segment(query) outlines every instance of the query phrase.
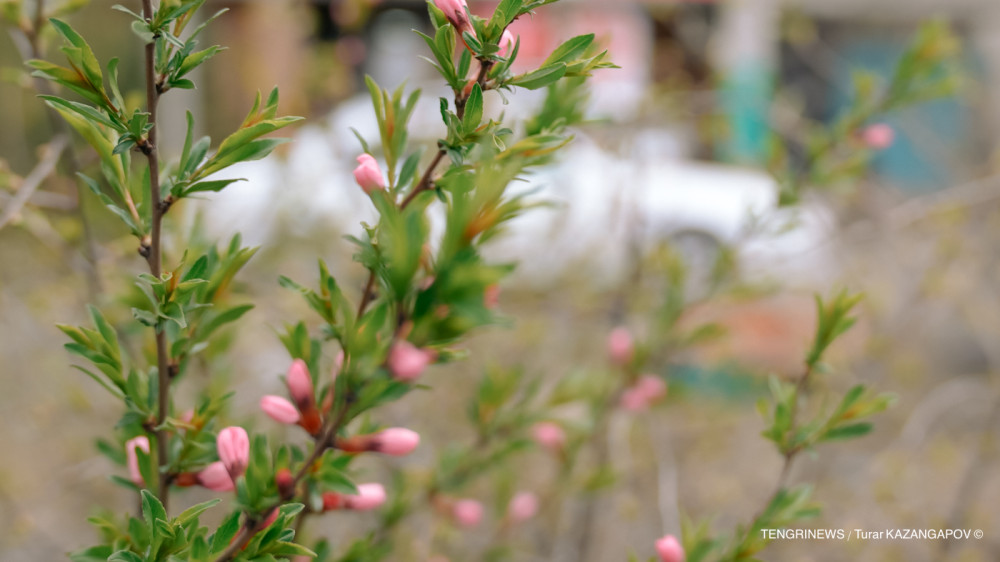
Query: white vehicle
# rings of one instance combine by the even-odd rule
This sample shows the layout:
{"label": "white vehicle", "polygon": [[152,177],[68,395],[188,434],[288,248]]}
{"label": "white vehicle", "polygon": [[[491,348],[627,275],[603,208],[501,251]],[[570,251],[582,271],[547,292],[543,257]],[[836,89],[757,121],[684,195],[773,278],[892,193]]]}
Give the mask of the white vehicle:
{"label": "white vehicle", "polygon": [[[580,133],[552,165],[532,171],[513,190],[539,190],[531,199],[553,205],[533,210],[510,222],[506,234],[485,248],[492,259],[520,262],[512,281],[542,286],[576,272],[597,283],[613,283],[629,273],[634,245],[643,251],[667,240],[675,244],[684,256],[694,277],[706,273],[720,245],[735,246],[742,271],[755,275],[769,275],[811,283],[826,277],[832,260],[826,243],[832,229],[828,212],[815,205],[789,210],[777,210],[777,184],[764,172],[715,163],[699,162],[677,156],[669,133],[654,130],[634,133],[633,146],[647,148],[622,155],[606,149]],[[213,224],[223,231],[242,230],[248,243],[267,243],[279,225],[305,234],[321,224],[343,229],[344,233],[360,234],[359,222],[376,220],[374,209],[350,176],[361,148],[348,127],[353,127],[374,146],[379,136],[366,95],[347,103],[331,116],[328,127],[312,125],[296,131],[288,158],[245,163],[227,172],[251,180],[219,194],[219,208],[212,210]],[[414,123],[410,130],[423,132],[433,139],[441,123]],[[414,116],[436,115],[417,107]],[[442,217],[432,215],[432,220],[439,229]],[[430,103],[434,96],[425,95],[421,104]],[[273,222],[283,215],[289,218],[283,223]]]}

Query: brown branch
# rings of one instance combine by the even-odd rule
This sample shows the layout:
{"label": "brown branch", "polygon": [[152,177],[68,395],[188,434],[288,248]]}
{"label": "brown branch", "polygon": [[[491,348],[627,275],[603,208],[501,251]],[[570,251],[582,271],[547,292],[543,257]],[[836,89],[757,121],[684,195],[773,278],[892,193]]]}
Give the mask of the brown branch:
{"label": "brown branch", "polygon": [[[150,176],[150,187],[149,198],[152,218],[149,239],[148,253],[144,253],[151,273],[155,278],[160,278],[162,271],[161,240],[163,214],[166,210],[162,203],[160,191],[158,154],[157,145],[157,106],[159,95],[156,88],[155,65],[155,49],[158,36],[154,35],[153,40],[145,45],[145,78],[147,110],[149,114],[149,124],[153,126],[148,133],[146,142],[142,144],[142,151],[148,161]],[[168,432],[163,426],[168,414],[170,385],[168,352],[165,331],[157,326],[155,334],[157,357],[158,401],[156,428],[157,455],[159,479],[157,495],[166,510],[168,504],[169,482],[166,474],[169,462],[168,457]],[[147,21],[151,21],[154,14],[151,0],[142,0],[143,16]]]}
{"label": "brown branch", "polygon": [[68,143],[67,137],[58,134],[48,145],[43,148],[41,160],[22,181],[15,194],[0,214],[0,229],[7,225],[20,211],[43,182],[55,169],[61,155]]}
{"label": "brown branch", "polygon": [[[295,498],[296,492],[302,480],[308,475],[316,461],[333,445],[335,435],[346,422],[351,403],[351,399],[346,399],[336,416],[331,417],[316,439],[313,451],[293,477],[292,484],[282,491],[277,502],[260,513],[269,514]],[[261,528],[261,524],[267,517],[263,518],[259,521],[247,514],[247,519],[240,531],[226,550],[222,552],[215,562],[225,562],[231,559],[234,554],[243,548]]]}

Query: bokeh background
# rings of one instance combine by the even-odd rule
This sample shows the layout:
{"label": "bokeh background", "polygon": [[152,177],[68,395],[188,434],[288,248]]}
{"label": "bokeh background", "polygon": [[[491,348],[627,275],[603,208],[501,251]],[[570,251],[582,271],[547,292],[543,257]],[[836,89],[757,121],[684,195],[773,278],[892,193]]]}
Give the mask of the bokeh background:
{"label": "bokeh background", "polygon": [[[759,435],[764,425],[753,409],[767,375],[796,376],[814,327],[813,293],[845,287],[866,293],[859,324],[832,356],[833,371],[818,387],[844,390],[858,380],[900,398],[869,437],[821,448],[798,462],[791,479],[814,482],[825,511],[806,528],[965,528],[985,531],[979,541],[777,541],[762,556],[771,560],[998,560],[1000,555],[1000,181],[996,149],[1000,129],[1000,4],[993,0],[702,0],[565,0],[514,26],[522,41],[521,64],[526,68],[572,34],[594,31],[622,69],[602,72],[595,79],[586,122],[563,159],[531,180],[554,205],[512,223],[509,238],[493,249],[497,257],[526,262],[502,289],[501,308],[512,324],[480,333],[469,343],[470,359],[428,374],[433,389],[388,409],[385,420],[420,430],[427,444],[409,463],[416,467],[432,462],[434,448],[470,437],[454,420],[461,417],[476,375],[489,365],[518,366],[546,380],[605,366],[604,339],[621,322],[647,333],[666,284],[674,283],[658,257],[666,243],[686,260],[686,323],[715,322],[723,334],[695,346],[666,343],[660,373],[671,380],[670,399],[638,420],[616,416],[611,432],[619,486],[595,497],[599,511],[587,554],[573,550],[579,538],[567,532],[557,560],[622,561],[630,548],[648,556],[653,538],[679,529],[680,511],[698,518],[714,515],[719,530],[747,521],[772,491],[782,460]],[[414,0],[207,0],[210,8],[230,10],[210,27],[205,40],[230,47],[194,77],[199,89],[165,96],[161,116],[192,110],[203,133],[220,138],[240,123],[256,91],[281,87],[283,113],[308,117],[279,154],[239,170],[249,180],[218,196],[178,206],[171,241],[227,239],[237,231],[261,249],[242,276],[241,291],[257,306],[232,337],[231,353],[212,372],[238,385],[231,418],[267,430],[253,412],[258,396],[275,390],[288,358],[276,335],[283,324],[308,316],[296,295],[277,286],[277,273],[305,282],[313,277],[316,255],[328,260],[344,285],[359,291],[364,278],[342,236],[371,214],[350,175],[359,146],[349,127],[370,138],[373,123],[362,81],[367,73],[388,89],[404,83],[426,92],[411,134],[419,143],[438,135],[436,98],[444,93],[430,64],[416,58],[426,48],[412,29],[428,30],[425,3]],[[86,301],[114,307],[111,295],[145,267],[126,235],[90,195],[79,198],[74,181],[54,174],[0,230],[0,561],[55,560],[93,539],[85,517],[98,505],[130,510],[133,497],[106,480],[111,466],[92,446],[118,419],[106,395],[70,367],[56,323],[83,322]],[[776,209],[776,186],[764,171],[766,139],[772,130],[791,137],[804,123],[829,122],[850,103],[852,73],[861,68],[886,77],[921,21],[944,17],[961,40],[964,78],[960,94],[887,116],[896,136],[861,179],[833,189],[813,190],[796,209]],[[0,216],[41,157],[38,147],[58,133],[22,68],[27,45],[13,26],[5,26],[0,49]],[[94,0],[68,17],[103,59],[120,56],[123,87],[138,96],[141,48],[110,0]],[[183,138],[183,118],[163,119],[163,151],[176,153]],[[494,99],[495,110],[520,116],[539,96],[517,91],[509,107]],[[721,255],[730,266],[709,292],[709,277]],[[489,14],[490,2],[469,2],[474,13]],[[50,38],[42,38],[49,60],[59,57]],[[782,229],[756,229],[761,217]],[[92,164],[78,145],[81,166]]]}

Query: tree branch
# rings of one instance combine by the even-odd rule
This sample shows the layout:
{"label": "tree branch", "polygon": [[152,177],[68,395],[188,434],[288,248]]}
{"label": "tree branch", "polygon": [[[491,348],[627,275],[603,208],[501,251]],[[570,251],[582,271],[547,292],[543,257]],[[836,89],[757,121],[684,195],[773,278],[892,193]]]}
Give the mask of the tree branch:
{"label": "tree branch", "polygon": [[0,214],[0,229],[7,225],[20,211],[43,182],[55,169],[61,155],[69,142],[64,135],[58,135],[44,148],[42,158],[23,180],[12,198]]}
{"label": "tree branch", "polygon": [[[155,67],[155,48],[158,35],[154,35],[153,40],[145,45],[145,79],[147,110],[149,114],[149,122],[152,126],[141,149],[148,161],[150,176],[150,190],[149,197],[152,219],[147,248],[144,240],[142,249],[148,249],[144,254],[147,260],[151,274],[159,279],[162,272],[161,239],[163,214],[166,209],[162,201],[160,191],[157,140],[157,106],[159,94],[156,88]],[[169,408],[170,379],[168,366],[169,362],[165,331],[158,326],[155,333],[157,356],[158,403],[156,426],[157,457],[159,472],[157,496],[167,509],[168,502],[169,483],[166,472],[169,463],[168,454],[168,432],[163,427]],[[153,17],[152,0],[142,0],[144,18],[150,22]]]}

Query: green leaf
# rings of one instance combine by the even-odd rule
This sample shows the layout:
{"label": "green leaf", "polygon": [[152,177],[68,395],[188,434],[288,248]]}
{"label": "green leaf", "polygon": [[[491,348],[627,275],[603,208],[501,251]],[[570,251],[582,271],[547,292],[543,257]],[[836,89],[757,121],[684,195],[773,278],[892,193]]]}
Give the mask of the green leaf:
{"label": "green leaf", "polygon": [[199,182],[183,190],[183,195],[185,196],[199,192],[218,192],[233,183],[241,181],[246,181],[246,178],[234,178],[236,179],[215,180]]}
{"label": "green leaf", "polygon": [[595,34],[590,34],[573,37],[562,44],[542,63],[541,68],[557,63],[569,63],[578,59],[585,53],[595,38]]}
{"label": "green leaf", "polygon": [[841,426],[831,429],[824,434],[822,440],[850,439],[860,437],[869,433],[873,429],[873,424],[866,422],[859,423]]}
{"label": "green leaf", "polygon": [[107,558],[107,562],[145,562],[142,557],[128,550],[119,550]]}
{"label": "green leaf", "polygon": [[463,127],[466,135],[473,133],[478,127],[482,119],[483,113],[483,93],[480,84],[474,84],[466,103],[463,119]]}
{"label": "green leaf", "polygon": [[544,67],[531,72],[514,77],[508,84],[521,87],[531,90],[543,88],[559,80],[566,73],[566,65],[560,62],[556,64]]}

